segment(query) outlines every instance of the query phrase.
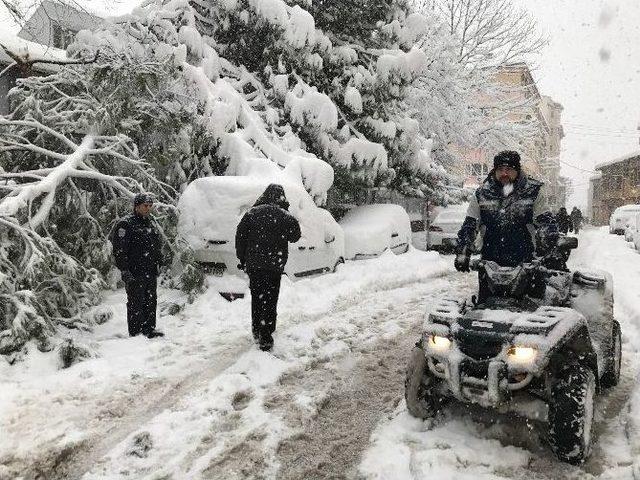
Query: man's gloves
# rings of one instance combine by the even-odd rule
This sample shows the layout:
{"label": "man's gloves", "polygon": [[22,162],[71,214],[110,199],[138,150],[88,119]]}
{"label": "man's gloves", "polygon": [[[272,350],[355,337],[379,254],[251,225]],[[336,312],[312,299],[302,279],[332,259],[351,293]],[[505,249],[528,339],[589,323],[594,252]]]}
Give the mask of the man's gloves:
{"label": "man's gloves", "polygon": [[121,277],[126,286],[127,285],[133,280],[133,276],[129,270],[122,270],[121,273]]}
{"label": "man's gloves", "polygon": [[460,272],[470,272],[470,256],[465,253],[460,253],[455,256],[454,265],[455,269]]}

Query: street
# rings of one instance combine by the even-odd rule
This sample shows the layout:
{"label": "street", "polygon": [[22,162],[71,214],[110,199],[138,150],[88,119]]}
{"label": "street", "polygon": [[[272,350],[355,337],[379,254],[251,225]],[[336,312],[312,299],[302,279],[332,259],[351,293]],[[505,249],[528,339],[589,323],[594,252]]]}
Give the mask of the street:
{"label": "street", "polygon": [[619,236],[609,235],[606,229],[585,229],[580,235],[580,246],[571,256],[572,267],[608,268],[615,280],[615,313],[623,332],[623,360],[621,384],[598,399],[595,449],[588,463],[578,468],[558,462],[545,444],[544,427],[526,420],[454,404],[432,420],[421,421],[408,416],[403,397],[404,371],[411,347],[418,337],[424,315],[434,299],[444,296],[470,296],[475,287],[475,275],[456,273],[452,267],[452,257],[417,251],[344,264],[337,273],[284,284],[273,354],[261,352],[250,343],[248,298],[227,303],[214,291],[207,292],[174,316],[166,314],[158,320],[167,333],[166,340],[126,339],[122,291],[105,299],[114,310],[114,319],[92,332],[82,332],[83,341],[95,344],[101,355],[64,370],[53,369],[35,355],[23,364],[8,368],[18,369],[0,394],[0,479],[222,479],[267,478],[298,479],[359,478],[376,479],[461,478],[577,478],[638,478],[638,405],[640,390],[635,383],[640,367],[638,325],[640,310],[636,285],[640,280],[640,255]]}

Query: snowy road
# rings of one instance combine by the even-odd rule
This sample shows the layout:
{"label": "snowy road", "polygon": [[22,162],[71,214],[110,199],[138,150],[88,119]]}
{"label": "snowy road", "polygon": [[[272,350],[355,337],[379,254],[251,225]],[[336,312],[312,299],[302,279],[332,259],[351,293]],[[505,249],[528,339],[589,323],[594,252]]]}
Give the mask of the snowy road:
{"label": "snowy road", "polygon": [[168,338],[150,342],[122,337],[124,322],[121,291],[106,299],[116,312],[113,320],[92,333],[81,333],[79,339],[94,346],[101,356],[61,371],[52,366],[52,355],[35,352],[22,365],[0,367],[4,387],[0,395],[0,479],[242,479],[246,478],[311,479],[348,478],[387,479],[474,479],[640,478],[640,390],[636,385],[640,367],[640,256],[620,238],[595,229],[580,233],[581,248],[573,254],[572,263],[610,270],[616,283],[616,314],[624,332],[622,384],[598,400],[596,447],[590,460],[580,468],[558,463],[545,446],[543,426],[519,419],[453,405],[432,421],[422,422],[408,416],[403,399],[403,376],[408,353],[418,334],[425,310],[435,297],[471,294],[475,277],[453,272],[450,258],[419,252],[345,264],[336,274],[283,284],[276,344],[273,354],[262,353],[249,343],[249,299],[227,303],[215,294],[204,294],[177,316],[164,316],[159,320]]}

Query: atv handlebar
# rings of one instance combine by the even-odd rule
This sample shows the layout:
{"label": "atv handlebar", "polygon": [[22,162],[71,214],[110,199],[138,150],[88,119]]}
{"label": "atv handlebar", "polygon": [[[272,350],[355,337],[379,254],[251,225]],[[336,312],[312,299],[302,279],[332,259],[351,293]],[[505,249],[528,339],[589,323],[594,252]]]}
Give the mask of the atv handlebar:
{"label": "atv handlebar", "polygon": [[[521,263],[520,265],[512,267],[505,267],[508,268],[515,268],[522,267],[526,270],[535,270],[545,275],[549,275],[550,276],[555,275],[560,271],[558,270],[550,269],[543,266],[542,263],[545,257],[541,257],[532,261],[533,262]],[[489,261],[484,260],[477,258],[471,260],[469,266],[471,271],[480,271]]]}

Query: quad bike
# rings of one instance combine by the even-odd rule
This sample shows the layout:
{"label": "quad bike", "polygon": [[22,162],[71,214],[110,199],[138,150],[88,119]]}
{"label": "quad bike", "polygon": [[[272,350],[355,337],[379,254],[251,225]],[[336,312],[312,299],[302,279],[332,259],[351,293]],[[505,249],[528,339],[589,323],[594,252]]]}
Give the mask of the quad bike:
{"label": "quad bike", "polygon": [[[544,267],[544,258],[512,267],[501,267],[492,261],[474,260],[471,267],[484,277],[490,293],[477,301],[468,302],[456,299],[442,299],[427,316],[423,333],[412,352],[405,383],[405,398],[410,415],[423,419],[433,416],[451,397],[465,403],[474,403],[503,412],[511,411],[547,421],[550,447],[561,460],[574,464],[582,463],[591,451],[595,395],[619,382],[621,359],[621,332],[619,323],[613,318],[612,278],[607,272],[560,271]],[[563,237],[557,247],[566,253],[577,246],[577,238]]]}

